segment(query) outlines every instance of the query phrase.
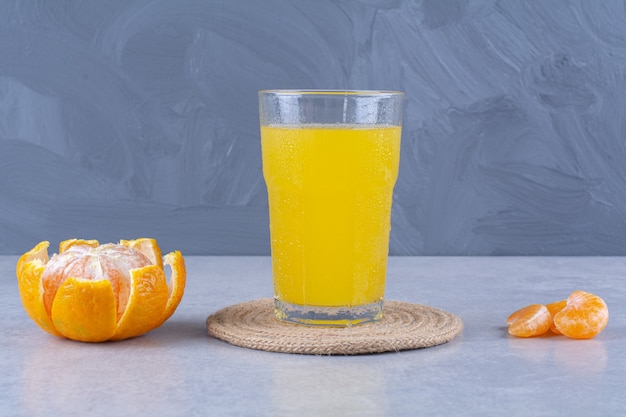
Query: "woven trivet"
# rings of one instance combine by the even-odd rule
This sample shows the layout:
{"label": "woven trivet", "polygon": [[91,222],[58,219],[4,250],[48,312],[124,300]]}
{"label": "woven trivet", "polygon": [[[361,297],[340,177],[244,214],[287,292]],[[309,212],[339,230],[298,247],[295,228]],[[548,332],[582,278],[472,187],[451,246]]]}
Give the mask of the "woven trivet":
{"label": "woven trivet", "polygon": [[209,335],[235,345],[248,348],[275,352],[324,355],[348,355],[377,353],[430,347],[448,342],[461,332],[463,325],[460,319],[453,314],[428,306],[395,301],[385,301],[383,318],[380,322],[348,327],[315,327],[281,322],[274,317],[274,303],[272,299],[266,298],[234,305],[225,308],[208,317],[206,322]]}

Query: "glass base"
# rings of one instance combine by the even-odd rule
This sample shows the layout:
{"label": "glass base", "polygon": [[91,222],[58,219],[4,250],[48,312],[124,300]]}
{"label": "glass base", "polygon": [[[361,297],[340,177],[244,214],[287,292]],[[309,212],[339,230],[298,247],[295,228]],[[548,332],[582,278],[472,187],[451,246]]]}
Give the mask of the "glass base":
{"label": "glass base", "polygon": [[275,310],[275,317],[282,321],[312,326],[329,327],[346,327],[379,321],[383,318],[383,300],[371,304],[356,306],[335,307],[315,306],[305,306],[287,303],[276,298],[274,299]]}

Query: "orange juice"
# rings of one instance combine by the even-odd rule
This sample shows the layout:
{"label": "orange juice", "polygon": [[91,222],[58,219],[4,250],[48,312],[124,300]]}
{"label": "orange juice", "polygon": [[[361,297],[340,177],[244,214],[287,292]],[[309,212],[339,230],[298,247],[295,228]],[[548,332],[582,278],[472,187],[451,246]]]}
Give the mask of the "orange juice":
{"label": "orange juice", "polygon": [[393,188],[398,174],[401,130],[400,126],[342,125],[261,126],[263,169],[269,197],[271,246],[275,297],[280,301],[296,305],[319,306],[357,306],[383,301],[388,251]]}

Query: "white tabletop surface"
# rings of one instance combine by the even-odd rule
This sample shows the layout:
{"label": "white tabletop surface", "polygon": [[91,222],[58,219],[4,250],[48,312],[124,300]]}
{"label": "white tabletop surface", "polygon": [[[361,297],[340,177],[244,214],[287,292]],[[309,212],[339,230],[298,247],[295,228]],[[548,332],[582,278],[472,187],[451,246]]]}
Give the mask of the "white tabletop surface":
{"label": "white tabletop surface", "polygon": [[[187,288],[177,312],[163,326],[143,336],[120,342],[89,344],[60,339],[42,332],[28,317],[21,306],[14,271],[16,257],[3,255],[0,259],[0,326],[2,333],[0,364],[0,416],[413,416],[626,416],[626,258],[570,257],[396,257],[389,259],[387,299],[425,304],[455,313],[465,322],[463,334],[447,344],[427,349],[363,356],[310,356],[264,352],[237,347],[206,336],[205,317],[225,306],[272,295],[270,258],[266,257],[187,257]],[[578,288],[602,296],[611,310],[607,329],[594,339],[581,341],[558,336],[523,339],[508,336],[503,322],[511,312],[527,304],[559,301]]]}

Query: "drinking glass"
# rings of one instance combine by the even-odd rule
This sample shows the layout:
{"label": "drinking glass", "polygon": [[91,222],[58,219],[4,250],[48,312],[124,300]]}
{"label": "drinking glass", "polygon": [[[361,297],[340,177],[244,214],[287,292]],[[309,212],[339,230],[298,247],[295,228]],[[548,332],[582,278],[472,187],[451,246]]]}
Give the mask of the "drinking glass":
{"label": "drinking glass", "polygon": [[348,326],[377,321],[382,318],[390,231],[393,189],[397,178],[400,154],[403,93],[390,91],[265,90],[259,92],[259,100],[263,172],[268,191],[272,265],[276,318],[285,321],[317,326]]}

